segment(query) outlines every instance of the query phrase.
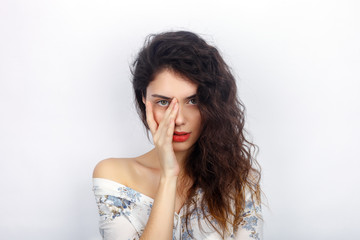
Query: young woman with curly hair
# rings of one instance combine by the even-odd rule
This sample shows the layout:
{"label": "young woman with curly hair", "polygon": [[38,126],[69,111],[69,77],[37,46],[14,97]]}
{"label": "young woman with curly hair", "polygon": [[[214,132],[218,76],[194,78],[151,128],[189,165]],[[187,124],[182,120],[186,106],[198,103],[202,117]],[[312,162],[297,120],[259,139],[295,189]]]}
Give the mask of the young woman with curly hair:
{"label": "young woman with curly hair", "polygon": [[256,146],[246,139],[244,127],[244,106],[237,97],[237,89],[234,77],[216,48],[208,44],[196,34],[184,31],[160,33],[149,36],[133,64],[133,85],[138,112],[145,126],[151,133],[155,148],[136,158],[112,158],[103,160],[95,167],[93,175],[94,190],[100,214],[100,231],[103,238],[108,240],[121,239],[201,239],[236,239],[241,240],[262,238],[262,224],[260,190],[260,175],[254,155]]}

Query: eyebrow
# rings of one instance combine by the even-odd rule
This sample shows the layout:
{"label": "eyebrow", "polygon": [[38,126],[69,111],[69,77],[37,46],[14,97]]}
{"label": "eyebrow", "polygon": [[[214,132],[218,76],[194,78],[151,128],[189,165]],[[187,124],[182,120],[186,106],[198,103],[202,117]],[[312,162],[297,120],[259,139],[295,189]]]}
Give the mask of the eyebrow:
{"label": "eyebrow", "polygon": [[[153,94],[150,96],[160,98],[167,100],[171,100],[173,98],[165,96],[157,94]],[[185,98],[186,99],[191,99],[196,97],[196,94],[194,94],[192,95]]]}

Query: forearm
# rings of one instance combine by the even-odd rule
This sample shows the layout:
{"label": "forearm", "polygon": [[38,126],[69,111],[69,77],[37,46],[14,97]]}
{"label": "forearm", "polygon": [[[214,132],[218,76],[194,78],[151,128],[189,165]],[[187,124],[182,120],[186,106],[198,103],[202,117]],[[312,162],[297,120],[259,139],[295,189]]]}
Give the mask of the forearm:
{"label": "forearm", "polygon": [[140,239],[143,240],[154,240],[152,239],[161,240],[171,240],[172,238],[174,218],[175,207],[176,189],[177,177],[175,176],[173,177],[163,177],[161,178],[157,194],[154,200],[154,204],[146,226],[144,231]]}

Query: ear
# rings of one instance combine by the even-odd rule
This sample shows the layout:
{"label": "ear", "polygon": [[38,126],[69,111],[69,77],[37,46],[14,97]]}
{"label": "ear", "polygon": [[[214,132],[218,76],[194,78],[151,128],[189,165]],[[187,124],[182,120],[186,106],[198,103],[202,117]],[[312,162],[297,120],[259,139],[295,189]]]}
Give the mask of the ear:
{"label": "ear", "polygon": [[146,104],[146,100],[144,96],[142,96],[142,101],[144,104],[145,106]]}

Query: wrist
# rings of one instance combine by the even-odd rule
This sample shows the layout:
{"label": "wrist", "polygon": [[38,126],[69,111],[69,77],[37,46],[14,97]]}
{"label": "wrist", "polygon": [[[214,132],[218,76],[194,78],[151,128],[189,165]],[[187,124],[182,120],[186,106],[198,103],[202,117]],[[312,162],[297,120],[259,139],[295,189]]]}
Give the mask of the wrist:
{"label": "wrist", "polygon": [[177,181],[178,177],[177,175],[165,174],[161,174],[160,178],[160,182],[162,183],[166,183],[175,182]]}
{"label": "wrist", "polygon": [[177,182],[178,176],[166,175],[161,175],[160,178],[160,185],[167,186],[172,185],[176,186]]}
{"label": "wrist", "polygon": [[157,197],[159,194],[161,195],[165,193],[168,196],[175,194],[177,186],[177,176],[161,176],[158,188]]}
{"label": "wrist", "polygon": [[179,174],[179,169],[177,168],[175,169],[170,169],[161,171],[161,174],[160,175],[161,179],[169,180],[173,179],[177,179]]}

